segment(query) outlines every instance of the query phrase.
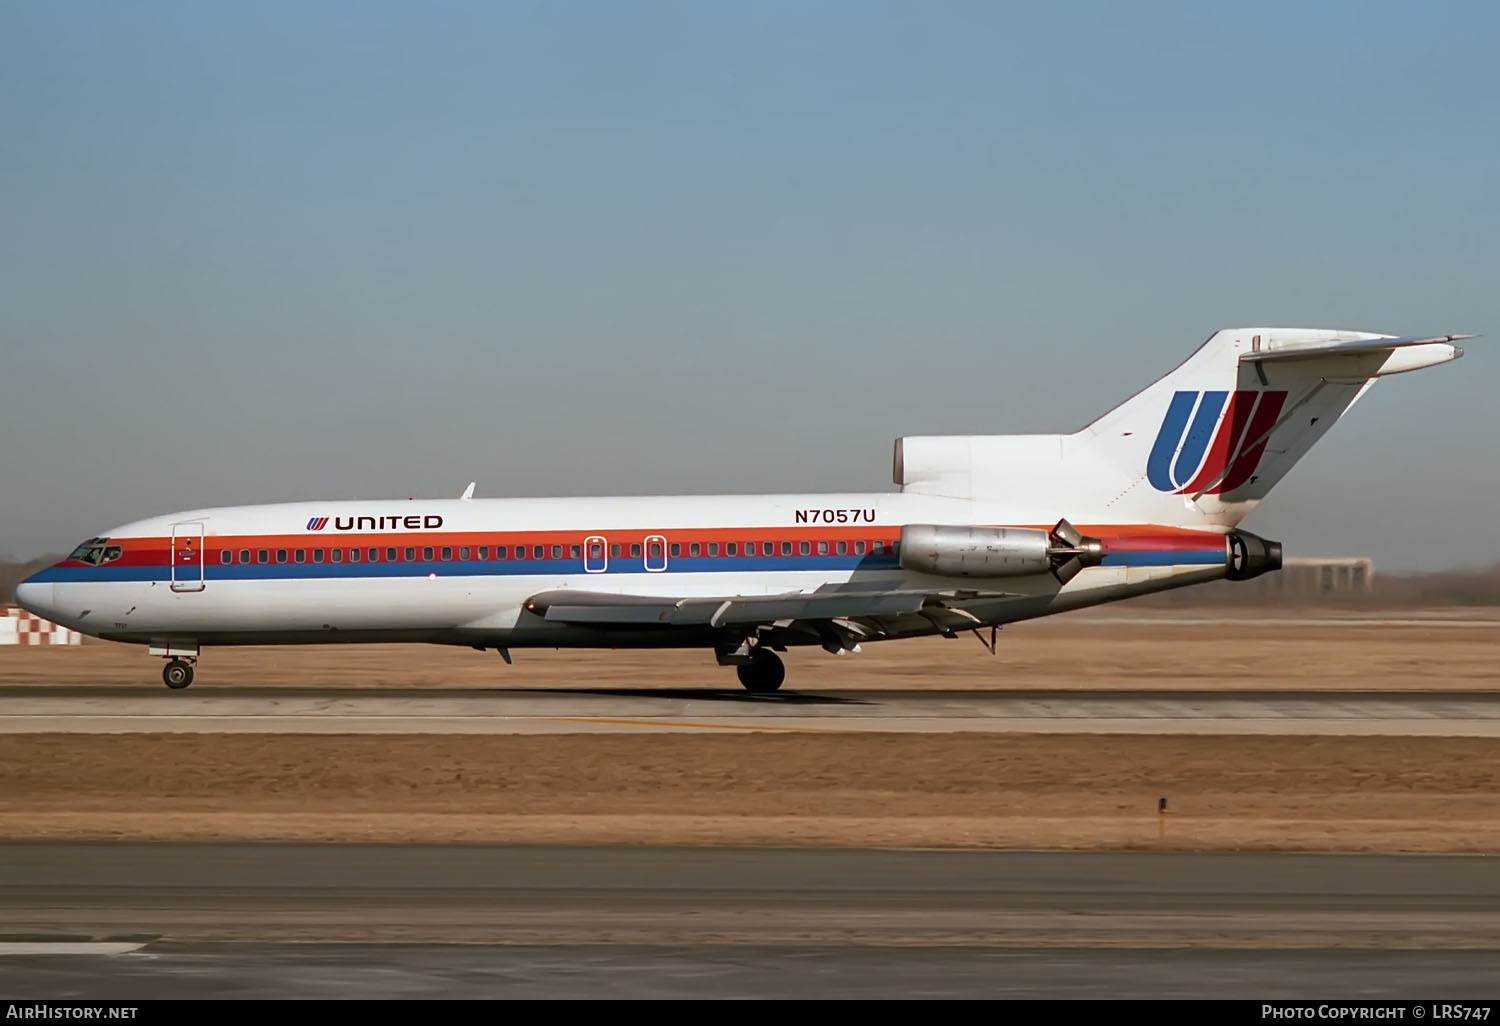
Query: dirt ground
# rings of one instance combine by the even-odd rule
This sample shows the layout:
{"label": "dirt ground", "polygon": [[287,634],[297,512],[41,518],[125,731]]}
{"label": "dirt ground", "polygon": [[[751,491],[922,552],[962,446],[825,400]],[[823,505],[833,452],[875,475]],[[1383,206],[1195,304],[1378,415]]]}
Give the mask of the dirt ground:
{"label": "dirt ground", "polygon": [[[1051,848],[1056,849],[1217,849],[1500,852],[1500,755],[1493,740],[1470,738],[842,734],[457,736],[97,735],[0,735],[0,835],[13,839],[253,839]],[[1169,799],[1165,818],[1157,812],[1160,796]]]}
{"label": "dirt ground", "polygon": [[[1500,687],[1500,617],[1485,626],[1461,627],[1412,622],[1404,613],[1354,626],[1329,626],[1321,614],[1307,613],[1308,625],[1259,625],[1260,614],[1236,610],[1211,623],[1119,621],[1105,616],[1076,614],[1011,625],[1000,632],[998,655],[991,656],[973,636],[867,644],[859,654],[835,657],[813,647],[787,653],[788,689],[1107,689],[1112,688],[1391,689],[1484,689]],[[432,645],[208,648],[199,664],[195,691],[225,686],[414,687],[737,687],[732,670],[717,667],[708,651],[516,650],[510,667],[494,652]],[[149,657],[143,647],[99,642],[66,648],[0,647],[0,685],[118,684],[160,687],[160,660]],[[1454,616],[1474,618],[1474,611],[1457,611]]]}

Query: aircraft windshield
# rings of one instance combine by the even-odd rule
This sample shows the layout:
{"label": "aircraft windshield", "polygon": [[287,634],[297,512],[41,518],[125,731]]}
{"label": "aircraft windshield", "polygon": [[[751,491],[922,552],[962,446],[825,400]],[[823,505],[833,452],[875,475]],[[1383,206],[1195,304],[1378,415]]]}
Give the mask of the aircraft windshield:
{"label": "aircraft windshield", "polygon": [[78,546],[68,557],[69,560],[81,561],[91,565],[100,565],[120,558],[122,551],[122,546],[108,544],[109,538],[91,538]]}

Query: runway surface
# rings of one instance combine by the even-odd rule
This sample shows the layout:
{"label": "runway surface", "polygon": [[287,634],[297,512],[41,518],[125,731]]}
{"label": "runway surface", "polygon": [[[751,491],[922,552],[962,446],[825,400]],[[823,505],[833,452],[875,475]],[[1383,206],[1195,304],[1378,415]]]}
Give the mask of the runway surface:
{"label": "runway surface", "polygon": [[1500,691],[1142,691],[856,690],[752,695],[742,690],[690,689],[284,689],[225,688],[177,693],[165,688],[74,687],[0,687],[0,733],[395,733],[466,734],[681,732],[961,732],[1463,736],[1500,737]]}
{"label": "runway surface", "polygon": [[737,849],[105,844],[0,845],[0,992],[14,998],[279,997],[951,997],[1492,998],[1500,994],[1500,861],[1484,857],[1115,854]]}

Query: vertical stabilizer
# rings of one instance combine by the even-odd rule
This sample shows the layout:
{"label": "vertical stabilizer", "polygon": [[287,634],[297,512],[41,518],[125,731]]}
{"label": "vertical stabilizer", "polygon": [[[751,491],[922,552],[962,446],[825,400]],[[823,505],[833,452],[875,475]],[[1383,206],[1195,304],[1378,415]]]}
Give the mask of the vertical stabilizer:
{"label": "vertical stabilizer", "polygon": [[1217,332],[1179,367],[1074,435],[1068,441],[1125,473],[1120,491],[1106,502],[1111,516],[1123,520],[1233,527],[1380,377],[1453,360],[1463,353],[1453,342],[1466,336],[1398,337],[1359,332],[1312,329],[1244,328]]}

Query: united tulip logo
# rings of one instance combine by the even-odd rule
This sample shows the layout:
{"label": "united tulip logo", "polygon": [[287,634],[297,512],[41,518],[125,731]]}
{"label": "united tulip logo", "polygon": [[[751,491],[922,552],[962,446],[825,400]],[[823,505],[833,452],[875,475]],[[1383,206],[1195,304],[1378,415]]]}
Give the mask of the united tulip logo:
{"label": "united tulip logo", "polygon": [[1287,391],[1228,390],[1222,391],[1176,391],[1148,459],[1147,477],[1157,491],[1179,494],[1218,494],[1232,492],[1252,479],[1265,451],[1266,442],[1279,417],[1287,396]]}

